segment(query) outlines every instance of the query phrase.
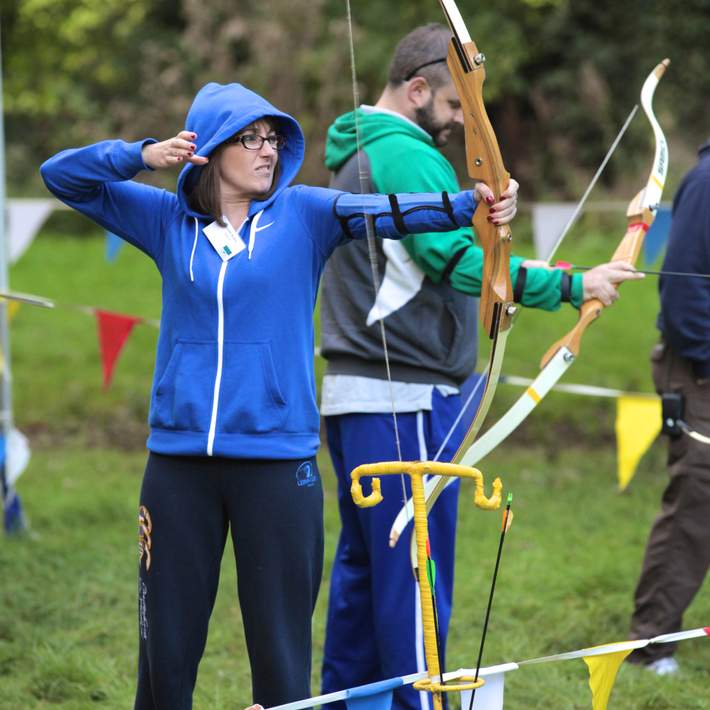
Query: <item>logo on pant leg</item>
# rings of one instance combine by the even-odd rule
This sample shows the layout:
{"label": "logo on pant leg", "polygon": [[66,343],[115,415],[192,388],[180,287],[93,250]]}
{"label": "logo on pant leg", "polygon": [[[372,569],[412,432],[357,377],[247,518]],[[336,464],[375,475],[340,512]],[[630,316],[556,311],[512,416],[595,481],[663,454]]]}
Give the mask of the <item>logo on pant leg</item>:
{"label": "logo on pant leg", "polygon": [[139,603],[139,629],[141,640],[147,640],[148,636],[147,602],[147,595],[148,591],[145,583],[139,579],[138,599]]}
{"label": "logo on pant leg", "polygon": [[152,528],[152,520],[148,509],[144,506],[140,506],[138,515],[139,531],[139,566],[142,562],[145,555],[146,563],[146,571],[150,570],[151,562],[151,554],[152,542],[151,538]]}
{"label": "logo on pant leg", "polygon": [[296,472],[296,479],[298,487],[311,486],[315,484],[317,480],[317,476],[315,467],[309,460],[300,465]]}

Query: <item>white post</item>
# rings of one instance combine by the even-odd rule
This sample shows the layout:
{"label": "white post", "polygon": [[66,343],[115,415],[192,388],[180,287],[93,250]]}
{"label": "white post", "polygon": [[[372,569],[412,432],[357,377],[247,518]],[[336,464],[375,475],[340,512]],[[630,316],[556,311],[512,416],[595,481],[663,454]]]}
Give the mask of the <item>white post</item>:
{"label": "white post", "polygon": [[[9,437],[12,427],[12,399],[10,358],[10,345],[8,329],[8,301],[0,299],[0,350],[2,370],[0,380],[0,422],[5,451],[0,469],[2,491],[4,526],[7,532],[18,532],[24,527],[19,500],[16,496],[14,489],[8,485],[7,477],[9,448]],[[2,48],[0,44],[0,291],[8,292],[8,260],[9,246],[7,240],[7,226],[5,156],[2,67]]]}

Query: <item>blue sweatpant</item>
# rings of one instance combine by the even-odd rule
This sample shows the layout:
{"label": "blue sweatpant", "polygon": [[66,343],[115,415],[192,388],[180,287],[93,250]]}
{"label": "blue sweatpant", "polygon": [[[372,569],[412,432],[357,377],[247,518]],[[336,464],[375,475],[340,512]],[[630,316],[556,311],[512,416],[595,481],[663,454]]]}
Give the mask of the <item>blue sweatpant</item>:
{"label": "blue sweatpant", "polygon": [[[326,418],[328,444],[338,482],[338,498],[342,527],[331,576],[321,692],[327,693],[425,669],[418,591],[411,569],[410,558],[411,523],[393,550],[387,545],[390,527],[403,502],[400,476],[381,476],[383,501],[373,508],[359,509],[353,503],[350,494],[350,472],[360,464],[397,459],[392,414],[347,414]],[[454,569],[454,546],[459,485],[458,480],[443,493],[429,516],[429,534],[436,567],[436,594],[442,653],[445,646],[451,612]],[[444,397],[434,390],[431,410],[397,415],[403,460],[423,460],[433,458],[462,406],[461,396]],[[395,691],[393,706],[395,710],[430,710],[429,696],[408,687]],[[439,460],[446,461],[451,459],[476,409],[475,400],[449,441]],[[329,710],[342,710],[343,703],[333,703]],[[370,479],[363,479],[364,491],[369,491]],[[407,479],[407,496],[412,495]]]}
{"label": "blue sweatpant", "polygon": [[231,532],[238,572],[237,588],[252,676],[253,701],[268,707],[310,696],[311,646],[311,619],[321,579],[323,554],[323,495],[316,460],[242,460],[213,457],[166,456],[150,453],[140,496],[139,529],[140,552],[139,589],[139,663],[135,710],[190,710],[199,663],[206,643],[209,620],[217,591],[221,563],[227,535]]}

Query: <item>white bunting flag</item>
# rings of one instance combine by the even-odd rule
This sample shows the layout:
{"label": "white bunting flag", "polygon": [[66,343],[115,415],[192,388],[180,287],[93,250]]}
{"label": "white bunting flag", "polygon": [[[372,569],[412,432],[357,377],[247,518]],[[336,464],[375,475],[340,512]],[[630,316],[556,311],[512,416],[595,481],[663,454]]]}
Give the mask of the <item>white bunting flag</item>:
{"label": "white bunting flag", "polygon": [[535,203],[532,208],[532,214],[533,234],[536,258],[547,260],[561,233],[575,209],[574,203]]}
{"label": "white bunting flag", "polygon": [[16,263],[30,245],[40,228],[56,205],[56,201],[52,199],[7,199],[8,223],[7,239],[8,247],[8,257],[10,264]]}

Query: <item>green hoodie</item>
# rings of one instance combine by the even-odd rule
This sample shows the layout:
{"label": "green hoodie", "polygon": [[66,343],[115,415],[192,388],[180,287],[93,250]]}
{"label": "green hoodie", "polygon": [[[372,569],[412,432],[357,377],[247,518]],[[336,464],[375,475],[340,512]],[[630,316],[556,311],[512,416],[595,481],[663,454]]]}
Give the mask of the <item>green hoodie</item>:
{"label": "green hoodie", "polygon": [[[458,192],[460,188],[452,166],[436,147],[428,134],[406,118],[389,111],[360,109],[340,116],[329,128],[326,145],[325,166],[336,173],[357,150],[359,133],[359,146],[369,157],[372,183],[376,191],[384,194],[399,192]],[[468,295],[480,296],[484,253],[474,242],[472,229],[463,228],[451,232],[427,233],[405,238],[402,243],[413,260],[434,283],[440,283],[448,265],[457,254],[462,254],[449,276],[450,286]],[[522,305],[551,311],[559,309],[561,302],[561,272],[529,267],[522,296]],[[580,307],[583,297],[582,274],[572,276],[571,302],[576,307]],[[510,264],[511,281],[515,285],[523,258],[512,256]]]}

